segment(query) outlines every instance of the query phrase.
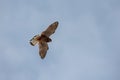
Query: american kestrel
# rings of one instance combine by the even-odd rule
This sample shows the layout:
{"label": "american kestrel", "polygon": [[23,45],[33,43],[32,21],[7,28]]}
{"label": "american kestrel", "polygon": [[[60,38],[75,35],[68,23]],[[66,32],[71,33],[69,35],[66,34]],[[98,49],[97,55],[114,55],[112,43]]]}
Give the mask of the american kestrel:
{"label": "american kestrel", "polygon": [[47,43],[52,41],[52,38],[51,40],[50,35],[52,35],[55,31],[59,23],[58,22],[57,20],[56,22],[55,22],[48,26],[48,28],[40,34],[36,35],[30,40],[30,44],[33,46],[35,46],[37,43],[39,46],[39,54],[41,57],[41,59],[44,59],[46,55],[47,51],[49,48]]}

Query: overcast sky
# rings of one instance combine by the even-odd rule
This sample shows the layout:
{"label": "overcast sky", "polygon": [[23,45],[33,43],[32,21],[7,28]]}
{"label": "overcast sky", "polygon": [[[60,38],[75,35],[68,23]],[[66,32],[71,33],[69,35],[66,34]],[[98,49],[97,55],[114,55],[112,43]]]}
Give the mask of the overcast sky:
{"label": "overcast sky", "polygon": [[[0,57],[0,80],[120,80],[120,0],[0,0]],[[54,21],[59,21],[59,25],[57,29],[55,34],[51,36],[52,39],[52,43],[49,43],[49,49],[46,56],[44,60],[41,59],[38,53],[38,47],[37,45],[34,47],[29,44],[29,40],[35,35],[38,34],[47,28],[51,23],[56,22]]]}

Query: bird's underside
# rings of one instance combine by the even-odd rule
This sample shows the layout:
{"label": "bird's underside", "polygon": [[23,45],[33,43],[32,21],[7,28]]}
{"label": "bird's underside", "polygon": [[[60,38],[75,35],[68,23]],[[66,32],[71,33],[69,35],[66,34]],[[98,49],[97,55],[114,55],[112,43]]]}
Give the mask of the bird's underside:
{"label": "bird's underside", "polygon": [[49,26],[46,30],[41,33],[41,35],[39,35],[39,34],[35,36],[30,40],[30,44],[33,46],[35,46],[37,43],[39,46],[39,54],[43,60],[45,58],[47,51],[49,48],[47,43],[53,41],[51,40],[53,39],[49,38],[51,34],[52,35],[54,33],[58,25],[58,22],[57,21],[52,24],[50,25]]}

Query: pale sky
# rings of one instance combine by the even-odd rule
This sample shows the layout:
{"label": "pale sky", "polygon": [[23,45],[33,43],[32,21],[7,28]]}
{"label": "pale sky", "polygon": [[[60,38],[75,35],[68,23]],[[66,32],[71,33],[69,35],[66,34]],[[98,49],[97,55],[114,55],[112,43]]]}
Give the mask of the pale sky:
{"label": "pale sky", "polygon": [[[0,80],[120,80],[120,0],[0,0],[0,37],[1,35],[0,42]],[[34,47],[29,44],[29,40],[35,35],[38,34],[47,28],[51,23],[56,22],[54,21],[59,21],[59,25],[56,31],[56,33],[51,36],[52,41],[49,45],[49,49],[46,56],[44,60],[41,59],[38,52],[38,47],[37,45]]]}

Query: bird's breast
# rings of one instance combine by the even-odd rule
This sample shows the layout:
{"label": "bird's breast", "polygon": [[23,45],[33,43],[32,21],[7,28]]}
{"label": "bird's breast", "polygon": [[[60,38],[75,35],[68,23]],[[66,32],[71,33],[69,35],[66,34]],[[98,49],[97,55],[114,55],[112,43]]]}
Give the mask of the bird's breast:
{"label": "bird's breast", "polygon": [[51,42],[52,40],[48,37],[44,35],[41,35],[38,39],[40,42],[41,40],[47,42]]}

